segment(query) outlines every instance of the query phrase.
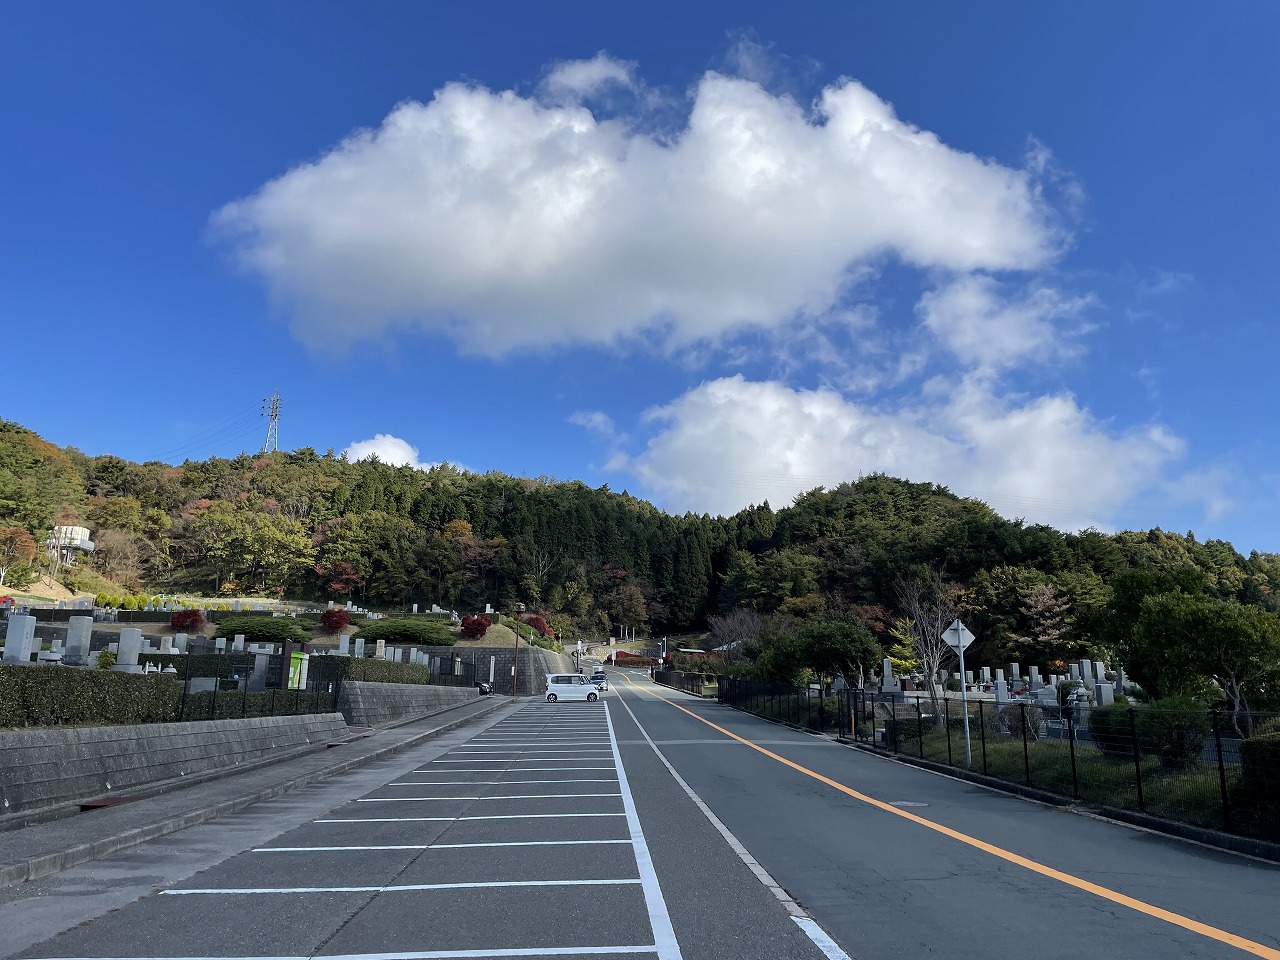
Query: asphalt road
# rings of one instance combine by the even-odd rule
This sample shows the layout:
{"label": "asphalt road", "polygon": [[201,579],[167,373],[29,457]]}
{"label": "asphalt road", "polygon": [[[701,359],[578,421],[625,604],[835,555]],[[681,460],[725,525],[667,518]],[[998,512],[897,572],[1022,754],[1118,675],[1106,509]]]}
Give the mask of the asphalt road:
{"label": "asphalt road", "polygon": [[1280,867],[1067,813],[869,755],[653,685],[642,672],[614,671],[613,688],[600,704],[524,702],[377,765],[5,893],[0,899],[0,955],[43,958],[340,957],[362,958],[637,957],[665,960],[886,960],[890,958],[1027,956],[1038,958],[1280,958]]}

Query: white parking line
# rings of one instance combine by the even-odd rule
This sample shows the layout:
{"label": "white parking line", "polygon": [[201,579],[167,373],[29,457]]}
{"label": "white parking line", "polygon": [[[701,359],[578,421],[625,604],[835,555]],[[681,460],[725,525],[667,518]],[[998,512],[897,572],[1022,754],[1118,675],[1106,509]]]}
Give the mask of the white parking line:
{"label": "white parking line", "polygon": [[457,760],[437,759],[430,762],[435,763],[466,763],[470,762],[487,763],[515,763],[538,762],[574,762],[579,760],[596,759],[605,759],[597,757],[517,757],[509,759],[477,759]]}
{"label": "white parking line", "polygon": [[541,887],[637,885],[643,881],[637,879],[593,879],[467,882],[457,883],[337,887],[255,888],[186,888],[162,890],[161,895],[249,895],[272,894],[353,893],[388,893],[442,890]]}
{"label": "white parking line", "polygon": [[626,813],[558,813],[554,814],[521,814],[463,817],[426,817],[372,818],[337,818],[312,821],[318,824],[349,823],[410,822],[453,822],[522,819],[582,818],[593,817],[623,817]]}
{"label": "white parking line", "polygon": [[608,725],[614,760],[621,789],[624,809],[636,859],[645,901],[654,935],[659,960],[682,960],[682,956],[653,864],[652,857],[646,842],[622,762],[608,705],[604,707]]}
{"label": "white parking line", "polygon": [[[649,944],[583,947],[502,948],[434,951],[400,951],[392,953],[332,955],[289,957],[170,957],[166,960],[499,960],[518,957],[541,958],[613,954],[656,954],[656,945]],[[50,960],[154,960],[154,958],[50,958]]]}
{"label": "white parking line", "polygon": [[491,842],[486,843],[416,844],[345,846],[269,847],[252,849],[253,853],[316,852],[455,849],[482,849],[496,847],[601,845],[631,844],[630,839],[601,839],[597,840],[566,840]]}
{"label": "white parking line", "polygon": [[387,786],[451,785],[505,785],[538,784],[600,783],[613,783],[618,781],[614,778],[569,778],[549,780],[510,780],[426,781],[398,781],[387,784]]}
{"label": "white parking line", "polygon": [[453,800],[482,801],[525,799],[565,798],[592,797],[619,797],[620,793],[578,793],[576,794],[551,794],[483,796],[407,797],[379,798],[359,798],[354,802],[407,802]]}
{"label": "white parking line", "polygon": [[[514,772],[524,773],[531,772],[594,771],[614,771],[613,766],[584,766],[582,767],[568,767],[544,768],[532,767],[522,768]],[[489,774],[493,773],[493,768],[482,768],[471,770],[455,768],[446,772],[453,774],[467,772],[476,772]],[[423,768],[411,772],[417,774],[428,774],[436,772],[444,773],[447,771],[435,771]]]}

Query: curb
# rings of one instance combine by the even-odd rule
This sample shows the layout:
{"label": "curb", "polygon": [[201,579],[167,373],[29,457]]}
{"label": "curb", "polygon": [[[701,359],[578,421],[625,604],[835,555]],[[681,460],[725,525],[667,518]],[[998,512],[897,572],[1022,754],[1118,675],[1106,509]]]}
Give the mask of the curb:
{"label": "curb", "polygon": [[368,764],[411,748],[433,737],[496,711],[509,703],[511,698],[505,698],[489,707],[362,756],[352,758],[210,806],[188,811],[184,814],[57,852],[44,854],[23,862],[0,866],[0,889],[49,876],[71,867],[243,809],[254,804],[280,796],[290,791]]}

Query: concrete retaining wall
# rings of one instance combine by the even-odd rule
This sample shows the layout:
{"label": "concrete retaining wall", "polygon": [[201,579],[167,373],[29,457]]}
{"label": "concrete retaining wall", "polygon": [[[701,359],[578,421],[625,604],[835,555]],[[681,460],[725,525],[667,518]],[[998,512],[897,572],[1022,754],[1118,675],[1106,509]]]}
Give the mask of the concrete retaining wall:
{"label": "concrete retaining wall", "polygon": [[321,746],[350,735],[341,713],[107,727],[60,728],[0,731],[0,817],[105,795],[120,795],[162,781],[191,776],[213,770],[244,765]]}
{"label": "concrete retaining wall", "polygon": [[382,683],[359,681],[343,681],[340,688],[338,708],[353,727],[377,727],[405,719],[426,714],[478,698],[480,694],[476,688],[414,684]]}
{"label": "concrete retaining wall", "polygon": [[[424,647],[425,651],[433,656],[459,656],[468,664],[474,659],[477,681],[488,681],[490,656],[495,657],[494,682],[494,694],[512,695],[512,667],[514,663],[514,647],[476,648]],[[572,657],[521,642],[520,648],[520,694],[537,696],[545,693],[545,674],[550,673],[574,672]]]}

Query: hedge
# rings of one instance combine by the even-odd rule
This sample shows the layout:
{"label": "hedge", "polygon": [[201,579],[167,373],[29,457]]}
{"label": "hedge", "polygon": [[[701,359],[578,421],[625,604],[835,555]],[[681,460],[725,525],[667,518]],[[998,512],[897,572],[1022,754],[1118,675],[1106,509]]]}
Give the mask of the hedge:
{"label": "hedge", "polygon": [[255,654],[237,652],[224,654],[170,654],[148,653],[140,654],[139,664],[154,664],[161,670],[173,665],[179,678],[194,677],[228,677],[236,673],[242,675],[246,672],[251,673],[255,664]]}
{"label": "hedge", "polygon": [[451,646],[457,643],[460,638],[441,623],[420,618],[394,618],[365,622],[358,627],[356,635],[364,639],[366,644],[380,640],[390,645],[413,644],[436,646]]}
{"label": "hedge", "polygon": [[34,669],[17,666],[0,667],[0,727],[84,726],[138,724],[173,721],[178,713],[181,697],[181,683],[171,675],[141,675],[49,665]]}
{"label": "hedge", "polygon": [[310,630],[306,623],[289,617],[235,616],[217,622],[217,636],[221,636],[229,639],[239,634],[244,635],[247,643],[280,643],[286,640],[305,641],[310,640]]}
{"label": "hedge", "polygon": [[326,656],[310,659],[308,673],[309,679],[338,680],[409,684],[431,684],[431,675],[426,665],[390,662],[380,659]]}

